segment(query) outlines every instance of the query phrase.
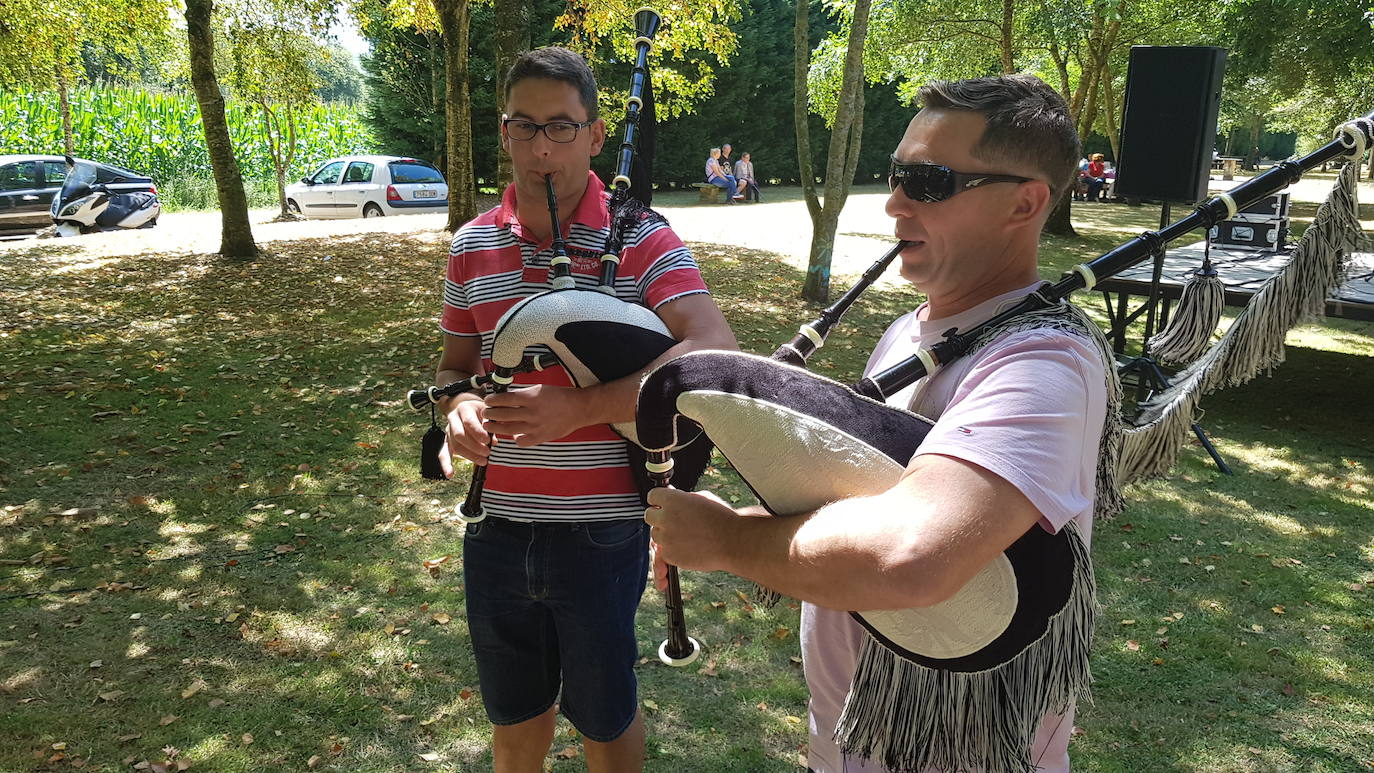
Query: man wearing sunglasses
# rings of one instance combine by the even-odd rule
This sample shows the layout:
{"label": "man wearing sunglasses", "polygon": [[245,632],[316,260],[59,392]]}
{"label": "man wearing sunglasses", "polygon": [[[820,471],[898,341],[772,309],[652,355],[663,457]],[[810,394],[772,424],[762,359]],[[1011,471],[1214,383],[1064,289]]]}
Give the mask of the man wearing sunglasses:
{"label": "man wearing sunglasses", "polygon": [[[809,766],[815,773],[877,773],[884,764],[845,753],[834,740],[867,635],[844,610],[881,610],[929,607],[948,599],[1031,528],[1057,532],[1072,521],[1086,541],[1094,514],[1120,506],[1114,481],[1098,460],[1119,442],[1105,341],[1089,320],[1073,313],[1001,326],[968,353],[887,400],[937,421],[895,486],[880,495],[837,502],[790,518],[750,518],[705,495],[663,490],[652,492],[647,517],[662,560],[690,569],[731,571],[803,601],[801,640],[810,698]],[[910,243],[901,254],[901,274],[927,296],[926,302],[891,325],[869,360],[868,373],[880,372],[938,341],[951,327],[968,331],[1038,288],[1037,250],[1040,232],[1053,205],[1069,185],[1080,150],[1077,134],[1062,97],[1036,78],[1019,75],[927,84],[920,92],[923,105],[893,152],[886,212],[895,219],[895,236]],[[944,764],[959,770],[983,769],[1000,742],[973,719],[1001,710],[996,700],[944,714],[942,738],[912,742],[963,756]],[[1062,714],[1050,713],[1009,746],[1039,772],[1066,773],[1073,706]],[[939,693],[961,675],[916,698],[921,705],[1022,688],[1016,678],[1000,679],[992,689]],[[884,716],[877,722],[917,721]]]}
{"label": "man wearing sunglasses", "polygon": [[[499,773],[539,773],[553,739],[559,707],[581,736],[590,773],[636,773],[644,763],[644,723],[638,710],[634,619],[648,569],[648,544],[641,497],[624,442],[607,425],[633,420],[640,374],[578,390],[561,366],[516,376],[517,389],[488,397],[460,395],[440,406],[447,420],[447,451],[488,467],[483,502],[487,519],[467,525],[463,545],[466,610],[483,702],[493,728],[493,769]],[[606,126],[597,113],[597,85],[585,59],[568,49],[549,47],[526,53],[513,63],[507,82],[500,140],[511,159],[515,177],[498,206],[463,226],[453,238],[444,288],[443,351],[435,383],[446,384],[492,369],[489,355],[497,322],[506,310],[527,296],[547,290],[553,237],[545,181],[552,178],[568,257],[578,282],[595,284],[609,227],[608,192],[589,167],[606,140]],[[654,309],[679,343],[662,355],[665,360],[696,348],[736,349],[734,338],[704,285],[691,255],[664,220],[648,217],[626,232],[616,286],[616,297]]]}

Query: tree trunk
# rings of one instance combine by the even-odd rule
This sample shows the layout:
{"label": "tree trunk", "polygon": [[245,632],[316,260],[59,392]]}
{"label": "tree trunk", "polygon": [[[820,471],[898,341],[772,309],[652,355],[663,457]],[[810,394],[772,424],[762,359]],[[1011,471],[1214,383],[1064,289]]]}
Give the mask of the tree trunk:
{"label": "tree trunk", "polygon": [[1259,143],[1262,129],[1262,117],[1257,115],[1252,118],[1250,126],[1250,144],[1245,163],[1246,170],[1254,170],[1258,163],[1260,155]]}
{"label": "tree trunk", "polygon": [[857,156],[861,137],[864,77],[863,50],[872,0],[856,0],[848,39],[843,80],[828,148],[823,215],[819,223],[813,215],[813,240],[810,251],[807,276],[801,297],[811,301],[824,302],[829,298],[830,265],[837,222],[846,201],[852,178],[851,156]]}
{"label": "tree trunk", "polygon": [[[431,105],[437,120],[446,112],[444,100],[445,88],[444,66],[445,62],[442,51],[442,39],[427,30],[424,35],[427,45],[427,61],[430,69]],[[441,126],[436,126],[432,134],[432,161],[438,169],[447,169],[446,132]]]}
{"label": "tree trunk", "polygon": [[60,111],[62,120],[64,149],[66,155],[75,157],[74,142],[69,95],[69,85],[63,64],[59,63],[55,69],[57,79]]}
{"label": "tree trunk", "polygon": [[1063,193],[1047,219],[1043,231],[1055,235],[1069,237],[1076,237],[1077,235],[1071,220],[1071,200],[1072,188],[1070,185]]}
{"label": "tree trunk", "polygon": [[[496,88],[495,93],[497,115],[503,115],[505,104],[506,80],[509,68],[520,53],[529,50],[531,44],[529,0],[494,0],[495,37],[495,49]],[[497,147],[498,167],[496,184],[499,190],[513,179],[513,171],[510,159],[504,148]],[[495,136],[499,147],[500,141],[499,130]]]}
{"label": "tree trunk", "polygon": [[225,116],[224,100],[214,68],[214,47],[211,28],[212,0],[186,0],[186,20],[192,80],[196,95],[215,181],[222,218],[221,256],[237,258],[254,258],[258,252],[253,239],[241,172],[233,153]]}
{"label": "tree trunk", "polygon": [[1002,74],[1007,75],[1016,73],[1014,60],[1013,39],[1014,14],[1015,10],[1015,0],[1003,0],[1003,15],[1000,27],[1000,46]]}
{"label": "tree trunk", "polygon": [[807,80],[810,54],[809,33],[809,0],[796,0],[794,32],[794,126],[796,137],[800,178],[809,215],[814,225],[822,214],[815,186],[815,176],[812,164],[811,149],[809,141],[809,90]]}
{"label": "tree trunk", "polygon": [[1107,123],[1108,137],[1112,152],[1113,162],[1119,165],[1120,160],[1120,141],[1118,127],[1116,118],[1122,107],[1116,98],[1114,91],[1113,76],[1108,62],[1101,71],[1102,89],[1105,102],[1103,112]]}
{"label": "tree trunk", "polygon": [[447,229],[452,233],[475,216],[475,186],[472,157],[471,114],[468,80],[468,47],[470,12],[468,0],[432,0],[439,16],[444,41],[446,108],[446,140],[449,198]]}

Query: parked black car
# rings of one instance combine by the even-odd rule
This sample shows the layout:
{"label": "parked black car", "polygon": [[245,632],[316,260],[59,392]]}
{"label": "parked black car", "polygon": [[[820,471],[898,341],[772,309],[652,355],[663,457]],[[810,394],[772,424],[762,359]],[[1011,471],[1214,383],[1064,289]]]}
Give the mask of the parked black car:
{"label": "parked black car", "polygon": [[[38,231],[51,225],[50,205],[55,194],[60,190],[67,173],[66,163],[61,155],[0,155],[0,234],[12,234]],[[117,166],[90,161],[97,168],[97,182],[105,184],[112,193],[143,191],[156,193],[156,187],[151,178]]]}

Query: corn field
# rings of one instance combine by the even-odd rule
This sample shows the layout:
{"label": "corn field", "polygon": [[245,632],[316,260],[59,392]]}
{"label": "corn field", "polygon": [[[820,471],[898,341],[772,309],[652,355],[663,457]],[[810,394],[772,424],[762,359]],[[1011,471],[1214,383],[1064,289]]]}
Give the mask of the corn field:
{"label": "corn field", "polygon": [[[127,87],[74,88],[70,96],[76,156],[117,165],[152,176],[159,186],[191,188],[211,177],[212,172],[196,102],[192,94],[162,93]],[[287,174],[288,182],[310,172],[314,165],[332,156],[371,151],[373,136],[362,122],[360,109],[348,104],[312,104],[300,110],[297,126],[297,154]],[[61,117],[57,93],[28,94],[0,92],[0,154],[15,153],[61,154],[63,146]],[[274,172],[263,117],[255,105],[230,99],[226,103],[226,117],[235,154],[248,187],[260,191],[270,189],[275,200]]]}

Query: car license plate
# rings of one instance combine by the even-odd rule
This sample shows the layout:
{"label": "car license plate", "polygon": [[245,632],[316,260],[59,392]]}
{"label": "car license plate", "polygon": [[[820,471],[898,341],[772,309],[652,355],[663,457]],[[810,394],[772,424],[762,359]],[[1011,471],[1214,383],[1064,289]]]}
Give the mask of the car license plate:
{"label": "car license plate", "polygon": [[418,190],[414,191],[414,198],[433,198],[437,197],[437,191],[433,190]]}

